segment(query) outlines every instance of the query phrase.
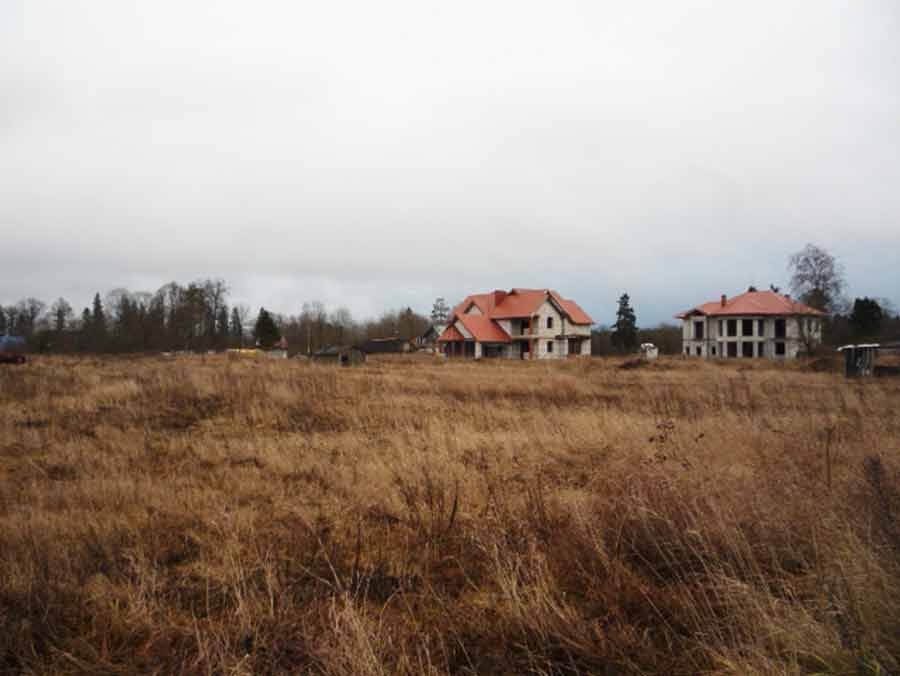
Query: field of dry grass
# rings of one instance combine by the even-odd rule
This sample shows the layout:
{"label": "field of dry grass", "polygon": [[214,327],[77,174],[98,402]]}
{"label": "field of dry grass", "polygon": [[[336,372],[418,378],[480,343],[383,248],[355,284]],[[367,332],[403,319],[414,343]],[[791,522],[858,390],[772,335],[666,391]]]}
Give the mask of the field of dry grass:
{"label": "field of dry grass", "polygon": [[12,673],[385,674],[614,674],[775,673],[886,674],[900,671],[900,378],[847,383],[838,374],[763,365],[742,368],[674,359],[626,370],[612,359],[553,364],[386,361],[348,370],[290,362],[187,358],[39,359],[24,368],[0,368],[0,671]]}

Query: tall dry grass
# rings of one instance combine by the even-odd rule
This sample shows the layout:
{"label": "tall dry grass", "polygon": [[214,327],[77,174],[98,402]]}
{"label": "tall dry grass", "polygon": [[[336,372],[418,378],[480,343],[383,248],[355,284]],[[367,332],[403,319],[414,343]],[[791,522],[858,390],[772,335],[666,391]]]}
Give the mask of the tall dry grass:
{"label": "tall dry grass", "polygon": [[675,360],[626,371],[609,359],[556,364],[375,362],[358,369],[197,357],[178,359],[39,359],[26,368],[0,370],[0,670],[11,673],[388,674],[800,674],[885,674],[900,670],[900,380],[846,382],[837,375],[761,365],[736,367]]}

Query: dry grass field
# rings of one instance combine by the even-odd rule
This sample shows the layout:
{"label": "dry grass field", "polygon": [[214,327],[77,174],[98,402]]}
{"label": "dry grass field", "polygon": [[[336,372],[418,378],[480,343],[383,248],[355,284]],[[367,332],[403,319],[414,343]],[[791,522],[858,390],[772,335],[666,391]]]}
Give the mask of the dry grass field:
{"label": "dry grass field", "polygon": [[436,675],[441,674],[888,674],[900,669],[900,378],[848,383],[837,373],[762,364],[722,365],[672,359],[629,370],[613,359],[558,363],[437,363],[402,359],[346,369],[265,360],[133,358],[39,358],[26,367],[0,369],[0,670],[7,673]]}

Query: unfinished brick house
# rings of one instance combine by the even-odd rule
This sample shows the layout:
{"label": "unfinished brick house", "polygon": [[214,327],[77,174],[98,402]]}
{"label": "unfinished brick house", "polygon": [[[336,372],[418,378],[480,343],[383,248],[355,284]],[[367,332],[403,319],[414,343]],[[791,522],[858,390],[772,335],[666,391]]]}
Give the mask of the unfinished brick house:
{"label": "unfinished brick house", "polygon": [[508,292],[500,290],[470,295],[452,311],[448,324],[438,339],[439,350],[448,357],[527,359],[563,359],[570,357],[590,355],[590,344],[592,319],[573,301],[562,298],[557,292],[547,289],[542,290],[514,288]]}
{"label": "unfinished brick house", "polygon": [[683,337],[683,351],[684,355],[711,359],[732,358],[755,358],[794,359],[814,348],[822,339],[822,320],[827,314],[797,301],[786,295],[771,291],[749,291],[732,298],[722,295],[720,300],[709,302],[677,315],[682,321]]}

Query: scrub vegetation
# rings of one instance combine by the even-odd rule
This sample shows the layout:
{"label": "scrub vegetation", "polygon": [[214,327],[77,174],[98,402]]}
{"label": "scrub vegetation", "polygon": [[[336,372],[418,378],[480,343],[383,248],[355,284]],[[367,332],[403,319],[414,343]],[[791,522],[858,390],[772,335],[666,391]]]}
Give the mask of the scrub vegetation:
{"label": "scrub vegetation", "polygon": [[900,667],[900,378],[849,382],[829,369],[744,362],[716,363],[665,358],[650,365],[596,358],[562,363],[443,363],[399,357],[347,370],[292,361],[191,357],[39,357],[25,367],[0,369],[0,672],[37,674],[128,673],[403,675],[440,674],[885,674]]}

